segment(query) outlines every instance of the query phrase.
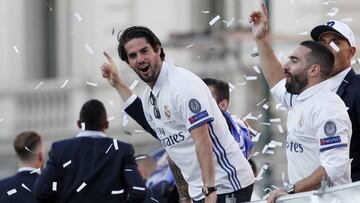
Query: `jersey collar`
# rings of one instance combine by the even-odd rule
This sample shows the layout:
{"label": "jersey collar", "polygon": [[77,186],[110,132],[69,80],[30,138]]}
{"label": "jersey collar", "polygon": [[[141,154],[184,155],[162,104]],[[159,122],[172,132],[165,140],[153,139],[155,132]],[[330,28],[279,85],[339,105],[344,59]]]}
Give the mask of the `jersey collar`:
{"label": "jersey collar", "polygon": [[327,83],[328,81],[324,80],[326,81],[323,81],[307,89],[300,94],[298,96],[296,99],[297,101],[301,101],[306,99],[315,94],[317,92],[322,90],[320,89],[325,89],[325,91],[330,91]]}
{"label": "jersey collar", "polygon": [[153,92],[154,96],[158,96],[159,93],[161,88],[163,85],[163,84],[167,77],[168,69],[170,65],[167,62],[163,61],[162,67],[160,71],[159,75],[155,84],[152,90],[151,91]]}

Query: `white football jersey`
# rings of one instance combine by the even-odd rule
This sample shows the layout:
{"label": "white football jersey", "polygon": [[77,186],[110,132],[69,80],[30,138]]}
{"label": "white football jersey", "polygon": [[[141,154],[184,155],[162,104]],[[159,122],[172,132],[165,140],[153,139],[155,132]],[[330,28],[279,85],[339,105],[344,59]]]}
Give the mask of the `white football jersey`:
{"label": "white football jersey", "polygon": [[149,124],[155,131],[159,139],[170,157],[180,169],[184,178],[189,185],[189,193],[191,198],[198,200],[204,198],[201,191],[203,184],[200,168],[195,149],[195,143],[191,136],[190,132],[194,129],[208,122],[209,132],[213,147],[213,156],[216,163],[215,174],[215,181],[217,189],[217,194],[231,193],[254,183],[254,177],[250,165],[240,150],[229,131],[225,120],[216,103],[212,97],[209,89],[201,79],[189,71],[164,62],[162,68],[155,85],[152,90],[148,87],[145,91],[142,100],[145,116]]}
{"label": "white football jersey", "polygon": [[286,96],[285,79],[274,86],[271,91],[274,97],[281,102],[288,101],[293,102],[288,113],[287,129],[288,133],[287,138],[286,152],[288,164],[288,172],[290,183],[293,184],[311,175],[319,166],[323,166],[334,185],[351,183],[351,167],[349,157],[350,142],[352,131],[351,124],[346,107],[340,97],[327,88],[327,81],[318,84],[307,89],[296,97],[293,101],[283,98]]}

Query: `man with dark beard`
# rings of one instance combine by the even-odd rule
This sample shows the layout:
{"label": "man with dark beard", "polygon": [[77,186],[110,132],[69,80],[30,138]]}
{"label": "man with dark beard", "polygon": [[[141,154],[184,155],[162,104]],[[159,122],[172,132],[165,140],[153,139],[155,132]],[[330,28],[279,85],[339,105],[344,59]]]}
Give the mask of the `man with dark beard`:
{"label": "man with dark beard", "polygon": [[334,64],[334,56],[330,50],[325,46],[317,42],[311,41],[305,41],[300,44],[289,57],[289,61],[283,67],[276,58],[268,42],[269,29],[266,6],[263,1],[262,6],[262,12],[256,11],[251,14],[249,20],[252,24],[252,28],[253,36],[257,45],[262,66],[265,78],[271,88],[271,92],[276,99],[285,104],[286,94],[283,90],[284,84],[288,93],[297,95],[296,102],[288,112],[287,130],[288,129],[286,152],[288,163],[288,172],[290,183],[287,188],[273,191],[269,196],[268,201],[273,203],[277,197],[283,195],[314,190],[319,188],[323,177],[328,177],[333,185],[338,185],[351,183],[350,171],[349,146],[352,131],[351,128],[351,123],[344,104],[340,98],[334,93],[329,90],[326,80],[329,76]]}

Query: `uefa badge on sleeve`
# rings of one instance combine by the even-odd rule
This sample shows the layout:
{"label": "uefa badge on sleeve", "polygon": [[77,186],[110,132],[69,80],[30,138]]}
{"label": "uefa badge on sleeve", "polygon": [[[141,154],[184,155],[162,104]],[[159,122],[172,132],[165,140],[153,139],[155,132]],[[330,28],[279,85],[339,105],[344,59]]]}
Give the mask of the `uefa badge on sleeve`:
{"label": "uefa badge on sleeve", "polygon": [[201,110],[201,105],[199,101],[193,98],[194,99],[190,99],[189,104],[188,103],[190,111],[195,114],[199,113]]}
{"label": "uefa badge on sleeve", "polygon": [[332,121],[327,121],[324,126],[324,131],[326,136],[332,136],[336,134],[336,129],[337,131],[336,124]]}

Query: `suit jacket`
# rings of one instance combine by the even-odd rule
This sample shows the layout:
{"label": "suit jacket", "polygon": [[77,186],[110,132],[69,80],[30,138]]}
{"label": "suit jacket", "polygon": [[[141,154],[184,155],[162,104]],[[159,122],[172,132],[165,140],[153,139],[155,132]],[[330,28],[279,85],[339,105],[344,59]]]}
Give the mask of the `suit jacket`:
{"label": "suit jacket", "polygon": [[[145,197],[145,186],[134,159],[134,151],[132,146],[117,140],[118,150],[116,150],[112,139],[103,137],[77,137],[70,139],[60,141],[53,144],[49,153],[49,159],[45,168],[35,185],[35,194],[40,202],[85,202],[89,203],[94,202],[142,202]],[[56,191],[53,191],[53,182],[56,182]],[[85,187],[81,188],[85,183]]]}
{"label": "suit jacket", "polygon": [[344,102],[347,107],[349,108],[348,111],[349,116],[352,123],[352,136],[350,144],[350,156],[353,160],[351,165],[352,181],[360,181],[360,76],[355,73],[352,68],[345,77],[343,81],[339,87],[337,93],[341,98]]}
{"label": "suit jacket", "polygon": [[[35,197],[35,196],[32,191],[33,191],[33,187],[35,182],[39,175],[35,173],[30,174],[30,171],[22,171],[20,172],[19,172],[13,176],[7,178],[0,181],[0,202],[3,203],[7,202],[16,203],[24,203],[22,202],[36,203],[38,202]],[[9,196],[7,192],[14,189],[15,189],[17,192]],[[25,188],[26,187],[31,190],[29,191]],[[26,185],[23,188],[22,184]]]}

